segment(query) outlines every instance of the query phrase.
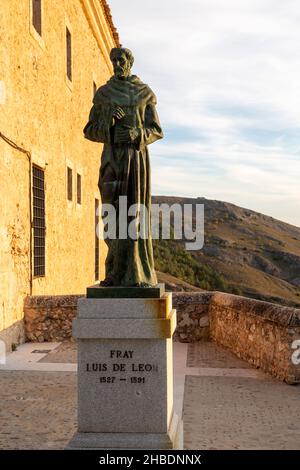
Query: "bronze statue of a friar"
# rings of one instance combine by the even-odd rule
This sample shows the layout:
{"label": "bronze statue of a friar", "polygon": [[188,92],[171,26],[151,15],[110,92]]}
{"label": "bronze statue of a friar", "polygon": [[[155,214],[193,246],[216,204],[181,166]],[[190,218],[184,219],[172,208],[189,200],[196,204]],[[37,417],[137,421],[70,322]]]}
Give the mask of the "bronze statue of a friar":
{"label": "bronze statue of a friar", "polygon": [[[150,180],[150,168],[149,155],[147,146],[159,139],[164,137],[156,110],[156,98],[152,90],[135,75],[130,74],[134,59],[132,52],[125,48],[113,48],[110,57],[113,65],[114,75],[105,85],[99,88],[95,95],[88,123],[84,130],[85,137],[91,141],[104,143],[104,147],[101,160],[99,180],[99,187],[103,204],[113,204],[118,218],[119,214],[119,200],[120,196],[126,196],[128,206],[143,207],[148,210],[136,210],[137,226],[147,227],[147,236],[129,237],[125,239],[117,235],[115,239],[105,239],[108,246],[108,253],[106,261],[106,278],[100,285],[105,286],[151,287],[157,284],[157,280],[154,265],[151,231],[150,210],[151,203]],[[126,217],[129,225],[130,217]]]}

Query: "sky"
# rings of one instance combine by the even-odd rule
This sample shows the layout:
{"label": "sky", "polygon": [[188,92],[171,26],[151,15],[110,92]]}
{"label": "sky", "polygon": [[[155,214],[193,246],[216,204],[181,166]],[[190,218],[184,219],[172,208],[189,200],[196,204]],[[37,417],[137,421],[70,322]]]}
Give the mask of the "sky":
{"label": "sky", "polygon": [[152,194],[207,198],[227,201],[274,217],[300,227],[300,15],[299,0],[109,0],[114,22],[119,32],[122,45],[131,49],[135,57],[133,72],[152,88],[158,99],[158,110],[165,138],[149,147],[152,169]]}

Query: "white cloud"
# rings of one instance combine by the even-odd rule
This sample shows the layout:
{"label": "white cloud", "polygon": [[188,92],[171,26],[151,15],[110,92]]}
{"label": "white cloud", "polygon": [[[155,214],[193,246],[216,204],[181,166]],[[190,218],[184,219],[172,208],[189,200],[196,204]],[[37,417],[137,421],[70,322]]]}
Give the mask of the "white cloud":
{"label": "white cloud", "polygon": [[300,12],[298,0],[173,0],[154,0],[148,2],[137,0],[110,0],[114,20],[119,30],[122,43],[133,50],[136,58],[135,72],[154,89],[158,97],[158,109],[166,136],[165,140],[150,147],[153,165],[153,193],[177,194],[191,196],[203,196],[225,200],[269,214],[300,226],[300,199],[298,190],[300,175],[300,56],[299,52],[300,34]]}

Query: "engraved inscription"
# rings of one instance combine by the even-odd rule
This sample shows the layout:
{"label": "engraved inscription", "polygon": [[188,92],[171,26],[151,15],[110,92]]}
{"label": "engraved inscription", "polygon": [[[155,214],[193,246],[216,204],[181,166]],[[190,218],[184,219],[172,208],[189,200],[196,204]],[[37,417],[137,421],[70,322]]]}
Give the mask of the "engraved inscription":
{"label": "engraved inscription", "polygon": [[[151,373],[158,372],[158,365],[153,363],[145,363],[139,362],[134,358],[135,352],[132,350],[116,350],[114,349],[109,351],[107,362],[91,363],[86,363],[86,372],[90,373],[97,372],[105,372],[109,375],[101,375],[98,381],[102,384],[111,384],[123,382],[123,383],[138,384],[142,384],[146,383],[146,377]],[[114,373],[128,373],[128,377],[112,375]],[[129,375],[132,373],[140,375]]]}

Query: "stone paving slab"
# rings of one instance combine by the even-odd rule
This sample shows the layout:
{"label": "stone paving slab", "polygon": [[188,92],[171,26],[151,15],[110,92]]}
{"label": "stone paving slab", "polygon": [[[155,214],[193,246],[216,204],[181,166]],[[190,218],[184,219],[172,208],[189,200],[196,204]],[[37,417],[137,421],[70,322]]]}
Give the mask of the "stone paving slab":
{"label": "stone paving slab", "polygon": [[205,377],[187,376],[185,384],[184,409],[183,413],[185,448],[192,449],[300,449],[300,387],[285,384],[266,377],[264,381],[238,377]]}
{"label": "stone paving slab", "polygon": [[67,341],[61,343],[57,348],[53,350],[44,357],[38,361],[41,363],[66,363],[77,364],[77,346],[75,341]]}
{"label": "stone paving slab", "polygon": [[205,341],[201,341],[196,343],[190,343],[188,346],[188,354],[187,365],[188,367],[215,368],[223,368],[230,369],[234,368],[239,369],[251,369],[252,367],[245,361],[239,358],[229,350],[216,344],[212,342]]}
{"label": "stone paving slab", "polygon": [[[42,359],[48,356],[51,357],[50,354],[54,354],[59,350],[61,343],[51,343],[47,342],[43,343],[38,343],[30,342],[18,346],[17,350],[11,353],[9,353],[5,359],[5,363],[0,365],[0,373],[3,371],[35,371],[46,372],[50,371],[57,372],[76,372],[77,368],[77,363],[65,362],[63,361],[63,357],[61,355],[59,361],[55,362],[50,361],[42,362]],[[75,353],[69,343],[71,342],[65,342],[63,348],[70,349],[70,354],[71,356]],[[69,359],[66,354],[65,353],[65,358]]]}
{"label": "stone paving slab", "polygon": [[64,449],[66,445],[76,430],[77,414],[77,374],[70,372],[44,372],[0,371],[0,398],[1,402],[0,413],[0,449]]}
{"label": "stone paving slab", "polygon": [[[184,392],[184,409],[183,413],[185,449],[300,449],[300,386],[290,386],[277,381],[237,358],[231,352],[212,343],[201,342],[188,345],[181,343],[174,343],[175,387],[174,392],[175,408],[181,409],[181,401]],[[40,350],[52,349],[47,355],[32,354],[32,349],[36,349],[37,345],[23,345],[17,353],[13,353],[7,363],[13,370],[0,370],[0,449],[63,449],[72,437],[76,428],[77,402],[77,379],[76,372],[57,372],[69,367],[76,368],[76,344],[71,342],[54,345],[47,343],[38,346]],[[28,370],[22,371],[14,369],[23,356],[23,367],[45,367],[43,371]],[[56,367],[56,372],[46,371]],[[186,362],[186,352],[188,348],[188,358]]]}
{"label": "stone paving slab", "polygon": [[[230,351],[211,342],[201,341],[202,342],[188,344],[188,352],[187,367],[215,368],[238,369],[252,369],[252,367],[245,361],[239,358]],[[77,363],[77,349],[75,341],[66,341],[59,345],[40,360],[41,363]],[[175,343],[176,347],[179,343]]]}

